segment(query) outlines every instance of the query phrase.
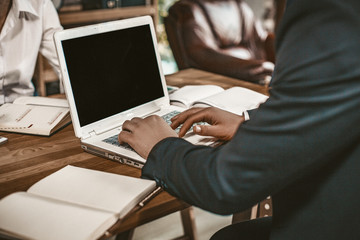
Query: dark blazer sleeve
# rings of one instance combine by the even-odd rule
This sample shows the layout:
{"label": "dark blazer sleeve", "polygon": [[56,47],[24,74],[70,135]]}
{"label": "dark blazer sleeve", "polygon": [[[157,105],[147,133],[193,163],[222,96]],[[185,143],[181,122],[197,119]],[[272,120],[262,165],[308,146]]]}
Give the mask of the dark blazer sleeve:
{"label": "dark blazer sleeve", "polygon": [[222,147],[215,148],[193,145],[181,139],[169,138],[162,141],[153,148],[142,171],[143,177],[154,179],[170,193],[183,199],[189,203],[217,213],[228,214],[244,210],[268,196],[279,192],[298,181],[306,181],[307,177],[315,173],[326,166],[337,164],[344,160],[344,153],[351,147],[357,147],[360,137],[360,129],[358,125],[360,121],[360,19],[359,15],[360,9],[359,1],[349,1],[323,0],[315,1],[306,0],[302,1],[294,1],[286,12],[278,33],[277,44],[277,63],[272,82],[269,99],[256,110],[252,111],[250,120],[241,125],[233,139]]}

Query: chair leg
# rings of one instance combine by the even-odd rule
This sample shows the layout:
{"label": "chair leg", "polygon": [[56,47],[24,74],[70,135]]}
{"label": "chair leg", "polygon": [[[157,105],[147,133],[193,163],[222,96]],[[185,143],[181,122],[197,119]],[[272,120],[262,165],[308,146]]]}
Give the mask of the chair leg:
{"label": "chair leg", "polygon": [[241,212],[233,214],[232,220],[232,224],[239,222],[245,221],[253,219],[255,219],[257,216],[259,205],[258,203],[251,208]]}

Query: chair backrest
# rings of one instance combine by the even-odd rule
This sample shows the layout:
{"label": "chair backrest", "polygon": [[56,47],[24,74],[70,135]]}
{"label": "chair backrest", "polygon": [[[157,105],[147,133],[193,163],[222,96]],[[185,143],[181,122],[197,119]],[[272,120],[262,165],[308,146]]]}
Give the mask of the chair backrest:
{"label": "chair backrest", "polygon": [[46,84],[52,82],[59,82],[59,88],[60,93],[64,93],[63,92],[62,84],[59,81],[59,77],[58,76],[53,69],[46,58],[41,55],[43,54],[39,53],[38,56],[37,60],[34,74],[33,79],[35,86],[37,92],[39,96],[48,96],[49,94],[47,91]]}
{"label": "chair backrest", "polygon": [[189,48],[187,45],[190,41],[195,44],[204,44],[210,48],[223,50],[226,54],[232,47],[239,53],[239,47],[241,47],[244,58],[257,59],[265,59],[266,55],[263,44],[267,36],[267,32],[263,30],[255,18],[251,9],[246,3],[241,0],[179,0],[174,5],[169,8],[168,16],[165,19],[165,27],[169,43],[179,68],[180,69],[191,67],[196,67],[191,61],[189,54]]}

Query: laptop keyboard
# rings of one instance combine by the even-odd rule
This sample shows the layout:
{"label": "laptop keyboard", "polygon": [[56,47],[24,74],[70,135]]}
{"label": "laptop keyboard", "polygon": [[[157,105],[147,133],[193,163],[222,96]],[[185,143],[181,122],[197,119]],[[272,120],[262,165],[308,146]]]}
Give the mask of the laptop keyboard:
{"label": "laptop keyboard", "polygon": [[102,141],[113,145],[116,146],[124,148],[130,150],[134,151],[132,147],[128,144],[126,143],[120,144],[118,140],[118,134],[115,135],[110,137],[103,140]]}
{"label": "laptop keyboard", "polygon": [[[113,145],[116,146],[124,148],[130,150],[134,151],[131,147],[131,146],[126,143],[120,144],[118,140],[118,134],[115,135],[110,137],[103,140],[102,141]],[[168,124],[172,124],[171,123],[170,119],[174,117],[175,116],[181,112],[178,111],[172,111],[162,116],[162,117]],[[178,133],[180,129],[180,125],[175,131]]]}
{"label": "laptop keyboard", "polygon": [[[118,134],[115,135],[110,137],[103,140],[102,141],[113,145],[116,146],[120,147],[133,151],[135,151],[130,145],[126,143],[120,144],[118,140]],[[175,110],[173,111],[168,113],[160,117],[162,117],[170,126],[171,122],[171,118],[172,118],[181,112]],[[175,130],[177,134],[180,130],[181,126],[177,127]],[[197,123],[199,126],[199,124],[201,125],[206,124],[203,122]],[[192,131],[193,126],[188,130],[191,131]]]}

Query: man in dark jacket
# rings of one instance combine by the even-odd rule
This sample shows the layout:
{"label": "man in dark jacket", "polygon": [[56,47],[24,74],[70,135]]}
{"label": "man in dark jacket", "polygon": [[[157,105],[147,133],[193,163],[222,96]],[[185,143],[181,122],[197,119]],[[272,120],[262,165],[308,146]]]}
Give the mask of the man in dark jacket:
{"label": "man in dark jacket", "polygon": [[[270,195],[273,202],[273,214],[268,238],[276,240],[302,239],[360,239],[360,186],[360,111],[360,0],[291,0],[288,5],[277,33],[276,46],[276,64],[271,86],[269,99],[257,109],[249,112],[250,120],[244,122],[244,117],[230,114],[213,108],[203,110],[195,109],[185,112],[173,120],[172,128],[185,121],[182,133],[194,122],[204,120],[213,125],[194,127],[197,134],[212,135],[231,140],[226,144],[217,148],[193,145],[176,136],[172,130],[159,117],[153,116],[143,119],[135,119],[125,122],[119,137],[120,141],[128,142],[138,153],[148,159],[142,170],[143,177],[153,179],[167,191],[191,204],[216,213],[225,214],[235,213],[246,209]],[[238,236],[232,236],[236,239],[241,237],[241,231]]]}

